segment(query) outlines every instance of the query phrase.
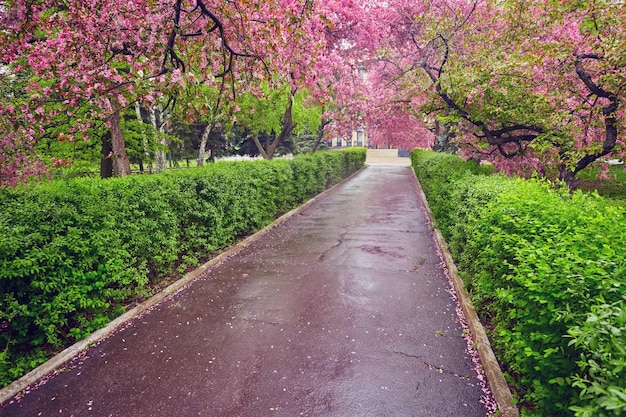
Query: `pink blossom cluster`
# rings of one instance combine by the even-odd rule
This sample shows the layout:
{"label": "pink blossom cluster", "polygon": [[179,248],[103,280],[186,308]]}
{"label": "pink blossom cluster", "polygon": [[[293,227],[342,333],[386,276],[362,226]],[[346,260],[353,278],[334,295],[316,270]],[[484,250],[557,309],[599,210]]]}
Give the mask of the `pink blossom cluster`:
{"label": "pink blossom cluster", "polygon": [[[30,85],[20,102],[2,102],[21,111],[2,113],[2,123],[16,152],[31,153],[32,145],[43,136],[43,127],[60,116],[72,119],[64,140],[89,139],[91,131],[119,119],[113,116],[138,102],[147,109],[161,108],[166,103],[176,103],[177,114],[187,122],[231,119],[238,96],[250,94],[259,98],[269,98],[266,86],[274,89],[289,85],[294,92],[307,90],[310,105],[323,106],[328,134],[344,134],[363,127],[372,142],[405,148],[432,147],[437,127],[444,125],[464,154],[487,159],[511,173],[531,163],[538,167],[550,165],[575,172],[583,161],[623,156],[624,96],[626,81],[626,28],[624,3],[607,0],[588,2],[549,2],[537,0],[437,0],[422,2],[399,0],[248,1],[190,0],[88,0],[77,2],[14,0],[4,3],[0,15],[0,72],[30,77]],[[28,170],[7,167],[7,172],[27,174]],[[33,157],[22,156],[23,165]]]}
{"label": "pink blossom cluster", "polygon": [[[70,130],[61,140],[89,139],[89,130],[119,120],[115,114],[137,102],[149,109],[175,98],[178,112],[188,122],[215,111],[215,104],[205,101],[204,94],[227,86],[234,91],[233,98],[242,92],[263,96],[263,83],[268,82],[272,88],[288,83],[294,91],[306,88],[319,104],[327,103],[338,90],[330,87],[335,79],[353,68],[362,48],[375,48],[376,31],[368,14],[369,2],[350,0],[333,0],[314,2],[297,0],[263,1],[259,0],[224,2],[217,0],[134,0],[123,2],[104,0],[89,0],[74,2],[15,0],[4,5],[0,21],[0,54],[3,64],[13,74],[31,74],[31,83],[24,104],[29,109],[19,114],[2,114],[7,126],[26,125],[16,117],[35,115],[37,126],[45,126],[55,118],[68,116],[73,119]],[[42,134],[41,129],[28,130],[17,127],[13,131],[27,143],[35,143]],[[18,146],[25,158],[31,148]]]}
{"label": "pink blossom cluster", "polygon": [[[557,167],[557,171],[575,173],[591,160],[600,162],[605,157],[621,158],[624,152],[624,94],[626,83],[626,24],[626,9],[621,2],[556,2],[509,0],[501,2],[485,0],[439,0],[428,2],[408,2],[401,0],[391,0],[379,9],[385,13],[386,31],[378,51],[368,65],[374,101],[366,108],[377,136],[386,137],[400,146],[404,136],[382,126],[395,127],[399,116],[409,114],[423,123],[423,130],[434,131],[434,121],[448,125],[462,154],[492,161],[498,168],[511,173],[546,172],[545,166]],[[414,142],[416,146],[427,147],[428,140]],[[418,131],[409,121],[400,125]],[[382,108],[391,110],[385,114],[379,112]],[[401,104],[410,106],[409,113]]]}

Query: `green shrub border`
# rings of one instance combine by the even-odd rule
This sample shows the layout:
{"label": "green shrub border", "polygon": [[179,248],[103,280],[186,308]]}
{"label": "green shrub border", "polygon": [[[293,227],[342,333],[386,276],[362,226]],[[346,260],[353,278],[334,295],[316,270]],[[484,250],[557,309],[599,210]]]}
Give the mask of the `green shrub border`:
{"label": "green shrub border", "polygon": [[220,162],[198,169],[102,180],[88,179],[57,180],[35,186],[0,190],[0,387],[8,384],[45,361],[55,352],[83,338],[121,314],[131,305],[147,298],[173,278],[196,266],[223,248],[271,223],[279,216],[363,168],[366,156],[364,147],[349,150],[321,152],[288,160],[241,162]]}
{"label": "green shrub border", "polygon": [[518,396],[523,416],[617,416],[626,414],[626,233],[626,218],[623,207],[599,196],[566,191],[544,181],[483,175],[490,170],[452,155],[416,150],[411,156],[413,167],[429,201],[437,223],[447,241],[476,310],[489,330],[492,345]]}

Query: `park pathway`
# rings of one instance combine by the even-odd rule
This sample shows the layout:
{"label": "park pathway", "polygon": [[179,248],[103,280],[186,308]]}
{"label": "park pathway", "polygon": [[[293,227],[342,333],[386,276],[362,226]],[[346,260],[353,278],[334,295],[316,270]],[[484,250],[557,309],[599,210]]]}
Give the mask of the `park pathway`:
{"label": "park pathway", "polygon": [[469,354],[444,272],[419,199],[411,168],[399,165],[371,165],[235,255],[214,268],[102,342],[90,348],[83,357],[39,387],[0,411],[2,417],[25,416],[181,417],[194,416],[387,416],[484,417],[487,411],[481,402],[483,393]]}

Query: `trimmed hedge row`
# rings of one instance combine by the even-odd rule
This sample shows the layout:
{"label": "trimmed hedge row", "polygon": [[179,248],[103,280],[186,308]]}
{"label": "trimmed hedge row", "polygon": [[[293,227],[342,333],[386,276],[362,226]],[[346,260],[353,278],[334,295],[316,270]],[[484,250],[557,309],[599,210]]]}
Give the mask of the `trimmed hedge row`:
{"label": "trimmed hedge row", "polygon": [[269,224],[278,216],[360,169],[364,165],[366,150],[354,148],[348,151],[315,153],[288,160],[245,162],[220,162],[198,169],[147,176],[133,176],[108,180],[80,179],[54,181],[29,188],[1,190],[0,195],[0,386],[4,386],[46,360],[51,352],[85,337],[123,312],[123,306],[151,295],[150,291],[177,268],[180,272],[197,265],[212,253]]}
{"label": "trimmed hedge row", "polygon": [[413,166],[457,263],[461,275],[483,322],[488,326],[496,355],[509,375],[519,397],[523,416],[626,416],[626,217],[623,207],[598,196],[556,189],[545,181],[507,178],[501,175],[475,175],[479,170],[473,162],[465,162],[456,157],[417,150],[412,155]]}

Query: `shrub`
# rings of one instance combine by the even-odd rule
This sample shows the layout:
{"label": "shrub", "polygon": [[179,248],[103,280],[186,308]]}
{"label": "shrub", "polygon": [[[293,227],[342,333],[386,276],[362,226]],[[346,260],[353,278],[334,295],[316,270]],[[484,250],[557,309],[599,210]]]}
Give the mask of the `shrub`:
{"label": "shrub", "polygon": [[439,227],[445,235],[447,231],[446,219],[449,217],[449,213],[452,208],[450,197],[454,190],[453,185],[454,181],[469,174],[487,173],[489,168],[481,167],[474,161],[465,161],[455,155],[421,150],[414,150],[411,154],[411,160],[413,168],[420,181],[426,195],[431,203],[431,209]]}
{"label": "shrub", "polygon": [[46,360],[50,353],[86,336],[122,312],[127,305],[150,295],[151,289],[172,274],[174,270],[196,265],[216,251],[272,222],[275,218],[362,167],[365,160],[365,148],[339,152],[324,152],[297,157],[292,160],[218,163],[198,169],[147,176],[134,176],[105,180],[84,179],[58,180],[28,188],[2,190],[0,196],[0,387],[5,385]]}
{"label": "shrub", "polygon": [[626,221],[623,208],[603,198],[578,192],[571,194],[540,180],[511,179],[500,175],[488,177],[465,173],[448,185],[453,191],[449,194],[444,217],[437,220],[446,227],[446,236],[466,286],[481,317],[491,330],[491,338],[497,356],[512,379],[526,415],[545,416],[567,415],[588,416],[620,415],[626,411],[625,330],[626,314],[622,309],[625,296],[626,266]]}

